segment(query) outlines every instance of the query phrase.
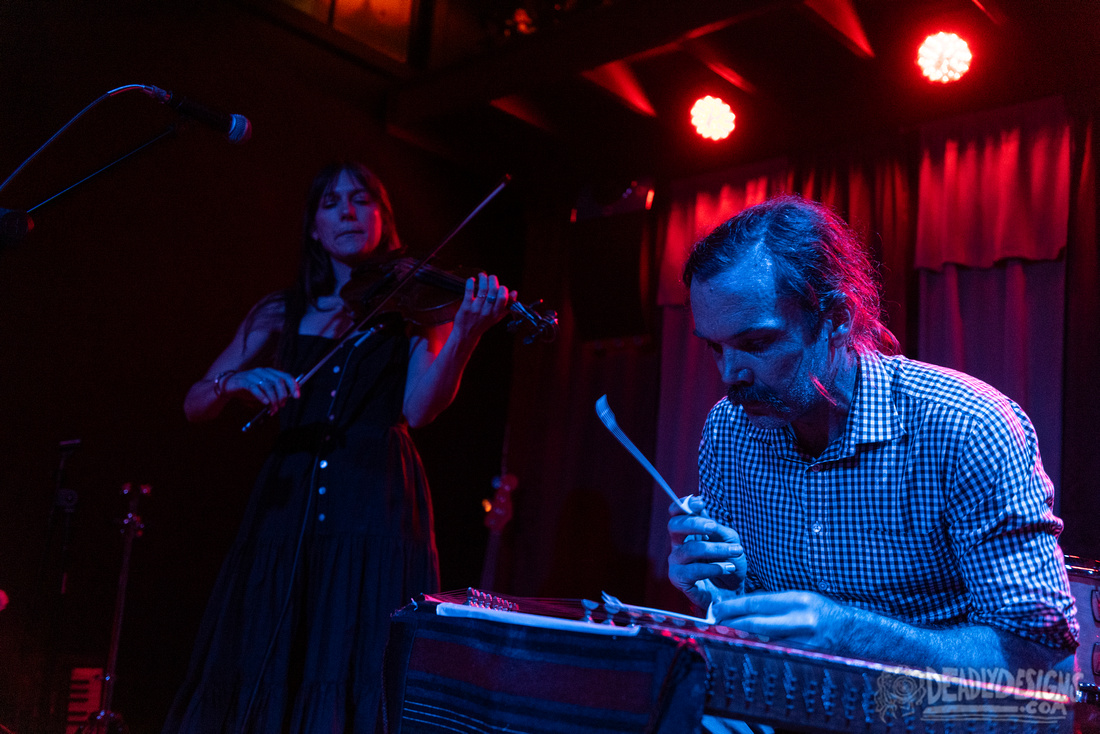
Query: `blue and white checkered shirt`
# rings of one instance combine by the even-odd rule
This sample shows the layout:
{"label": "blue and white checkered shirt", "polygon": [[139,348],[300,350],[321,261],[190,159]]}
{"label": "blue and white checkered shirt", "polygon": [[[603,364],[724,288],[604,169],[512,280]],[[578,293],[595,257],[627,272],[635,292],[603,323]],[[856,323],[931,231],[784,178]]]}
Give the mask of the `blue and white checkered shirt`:
{"label": "blue and white checkered shirt", "polygon": [[741,408],[723,399],[710,412],[703,433],[699,458],[701,493],[712,517],[739,532],[750,564],[746,590],[813,590],[840,602],[925,627],[940,628],[969,624],[992,626],[1055,648],[1074,649],[1079,630],[1058,538],[1063,523],[1052,513],[1053,487],[1043,470],[1033,427],[1021,408],[993,388],[968,375],[906,359],[872,353],[861,355],[856,392],[843,434],[816,459],[800,452],[790,428],[763,429],[752,426]]}

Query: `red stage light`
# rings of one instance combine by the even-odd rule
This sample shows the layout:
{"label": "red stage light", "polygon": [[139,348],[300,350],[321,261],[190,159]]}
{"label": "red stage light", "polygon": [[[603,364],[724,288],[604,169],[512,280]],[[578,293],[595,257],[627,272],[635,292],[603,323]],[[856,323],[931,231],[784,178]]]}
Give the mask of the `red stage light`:
{"label": "red stage light", "polygon": [[726,138],[735,127],[735,115],[728,104],[719,99],[709,95],[696,101],[691,110],[692,122],[699,134],[703,137],[718,140]]}
{"label": "red stage light", "polygon": [[956,34],[942,32],[927,37],[920,48],[917,62],[925,76],[931,81],[946,83],[958,80],[969,69],[972,55],[967,43]]}

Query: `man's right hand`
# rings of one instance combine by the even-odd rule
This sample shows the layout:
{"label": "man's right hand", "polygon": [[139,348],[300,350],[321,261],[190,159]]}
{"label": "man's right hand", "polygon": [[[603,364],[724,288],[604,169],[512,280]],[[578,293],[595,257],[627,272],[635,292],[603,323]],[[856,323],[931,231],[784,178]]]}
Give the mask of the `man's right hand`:
{"label": "man's right hand", "polygon": [[670,581],[701,609],[707,610],[711,603],[742,594],[747,570],[747,560],[739,537],[735,531],[714,521],[705,515],[703,499],[699,497],[691,496],[684,499],[695,514],[687,515],[674,503],[670,507],[671,516],[668,526],[672,549],[668,559]]}

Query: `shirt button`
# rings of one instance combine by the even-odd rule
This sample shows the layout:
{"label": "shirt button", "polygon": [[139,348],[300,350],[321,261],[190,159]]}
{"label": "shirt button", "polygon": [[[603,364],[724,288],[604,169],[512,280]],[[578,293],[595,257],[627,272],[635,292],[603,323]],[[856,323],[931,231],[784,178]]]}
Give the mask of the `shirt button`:
{"label": "shirt button", "polygon": [[327,491],[325,486],[324,488],[323,486],[318,489],[318,494],[320,495],[324,495]]}
{"label": "shirt button", "polygon": [[325,520],[325,516],[323,513],[318,515],[318,519],[321,523],[322,522]]}
{"label": "shirt button", "polygon": [[817,584],[818,589],[823,592],[827,592],[831,589],[831,585],[828,580],[824,579],[820,579]]}
{"label": "shirt button", "polygon": [[823,525],[820,521],[816,521],[811,525],[811,529],[814,534],[820,534],[823,530]]}
{"label": "shirt button", "polygon": [[327,468],[328,464],[327,460],[321,460],[319,464],[320,468],[325,469],[323,468]]}

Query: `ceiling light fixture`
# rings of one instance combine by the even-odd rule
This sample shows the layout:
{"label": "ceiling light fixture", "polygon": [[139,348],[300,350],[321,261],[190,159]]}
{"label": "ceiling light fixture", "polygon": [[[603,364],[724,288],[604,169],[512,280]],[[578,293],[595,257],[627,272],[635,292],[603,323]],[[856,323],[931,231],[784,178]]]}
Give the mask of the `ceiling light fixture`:
{"label": "ceiling light fixture", "polygon": [[947,83],[957,80],[969,70],[972,55],[967,43],[956,34],[942,32],[927,37],[920,48],[917,63],[929,81]]}
{"label": "ceiling light fixture", "polygon": [[708,95],[696,101],[691,110],[692,122],[698,133],[703,137],[717,141],[726,138],[735,127],[735,115],[728,104],[719,99]]}

